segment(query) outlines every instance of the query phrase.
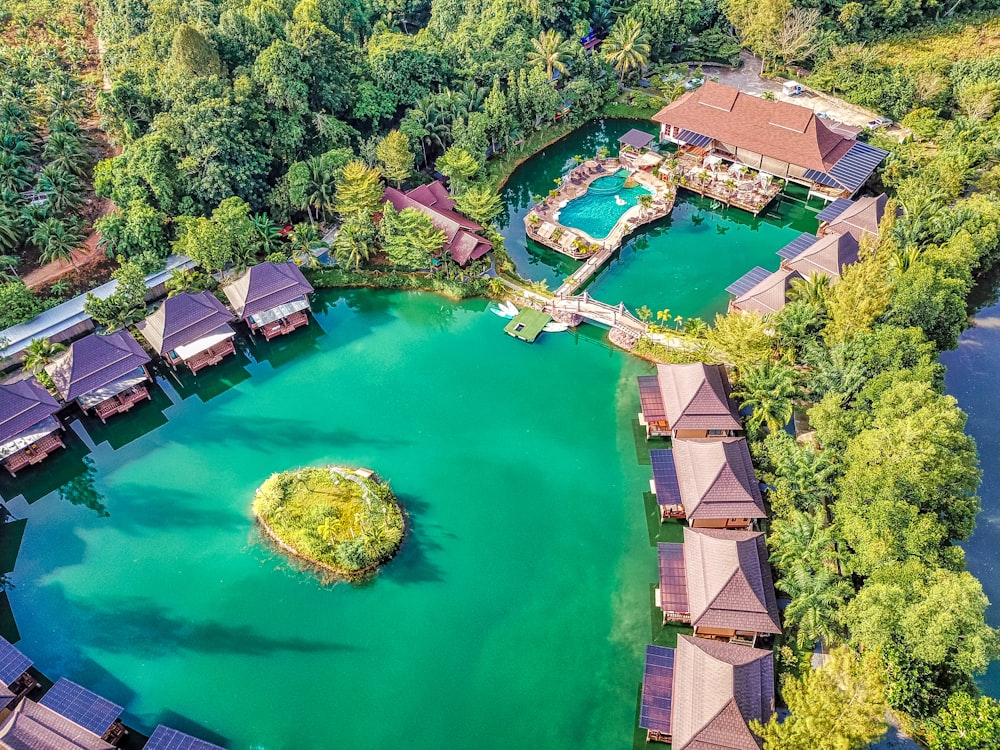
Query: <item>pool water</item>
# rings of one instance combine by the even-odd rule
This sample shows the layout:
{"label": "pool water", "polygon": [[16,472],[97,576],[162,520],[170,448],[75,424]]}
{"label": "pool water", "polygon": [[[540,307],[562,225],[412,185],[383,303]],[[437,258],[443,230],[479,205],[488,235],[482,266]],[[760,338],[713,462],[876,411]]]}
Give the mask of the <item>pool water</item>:
{"label": "pool water", "polygon": [[[611,748],[631,745],[645,643],[651,640],[651,588],[658,574],[642,505],[648,479],[634,377],[650,368],[607,345],[603,329],[547,335],[531,346],[508,336],[482,300],[457,303],[429,294],[359,290],[319,294],[315,322],[287,337],[242,344],[238,356],[192,377],[159,371],[153,400],[103,425],[92,418],[71,425],[67,450],[0,486],[15,517],[27,519],[0,632],[14,639],[46,675],[73,679],[126,707],[125,721],[147,732],[161,721],[238,750],[399,747],[554,748]],[[412,531],[398,555],[368,585],[325,587],[260,543],[249,513],[254,490],[272,471],[325,462],[371,467],[387,478],[409,512]]]}
{"label": "pool water", "polygon": [[[708,319],[725,310],[729,300],[725,288],[757,264],[774,271],[780,263],[776,252],[802,232],[816,232],[818,222],[815,217],[824,204],[818,199],[806,201],[805,191],[792,186],[757,217],[738,209],[730,208],[682,189],[671,215],[637,230],[586,290],[610,305],[622,302],[632,310],[645,304],[655,311],[665,309],[684,318],[698,316]],[[553,290],[581,263],[526,239],[523,220],[532,205],[532,195],[548,193],[555,179],[570,172],[577,164],[573,157],[591,158],[602,145],[615,152],[618,138],[633,127],[655,135],[655,124],[644,120],[601,120],[587,124],[525,162],[512,175],[502,192],[508,210],[502,220],[505,245],[522,276],[536,281],[545,280]],[[604,220],[612,226],[621,214],[616,210]],[[559,216],[566,223],[570,203]],[[588,231],[586,225],[573,224]]]}
{"label": "pool water", "polygon": [[608,235],[623,214],[638,203],[638,196],[652,193],[641,185],[625,188],[629,172],[621,170],[614,175],[609,175],[598,178],[589,185],[585,194],[571,201],[560,211],[558,219],[561,224],[587,232],[593,238],[602,239]]}

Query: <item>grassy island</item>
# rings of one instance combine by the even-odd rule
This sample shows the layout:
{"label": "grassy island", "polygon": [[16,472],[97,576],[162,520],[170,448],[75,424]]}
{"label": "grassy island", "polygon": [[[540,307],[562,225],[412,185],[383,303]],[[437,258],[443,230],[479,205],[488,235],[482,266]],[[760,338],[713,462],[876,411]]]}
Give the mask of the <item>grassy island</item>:
{"label": "grassy island", "polygon": [[404,532],[403,512],[388,484],[378,480],[367,470],[330,466],[282,472],[272,475],[257,490],[253,504],[253,512],[264,533],[284,551],[326,572],[342,577],[352,578],[372,571],[392,557],[400,546]]}

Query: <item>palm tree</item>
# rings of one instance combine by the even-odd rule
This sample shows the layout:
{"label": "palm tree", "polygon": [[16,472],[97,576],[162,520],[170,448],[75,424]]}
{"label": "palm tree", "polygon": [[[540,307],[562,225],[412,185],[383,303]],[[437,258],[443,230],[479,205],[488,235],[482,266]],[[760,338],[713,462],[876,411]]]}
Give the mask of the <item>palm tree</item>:
{"label": "palm tree", "polygon": [[646,216],[653,202],[653,196],[650,194],[643,194],[637,197],[637,202],[640,208],[642,215]]}
{"label": "palm tree", "polygon": [[573,54],[574,47],[559,31],[553,30],[541,31],[539,38],[531,40],[532,48],[527,55],[527,62],[532,65],[538,64],[544,67],[549,80],[553,79],[555,70],[565,74],[569,71],[565,61]]}
{"label": "palm tree", "polygon": [[638,70],[648,62],[650,50],[648,39],[644,33],[641,24],[633,18],[627,16],[620,19],[604,43],[602,49],[602,54],[620,74],[620,86],[624,86],[624,80],[626,75],[634,70]]}
{"label": "palm tree", "polygon": [[[334,171],[328,160],[322,155],[311,158],[305,162],[308,172],[304,194],[307,212],[312,223],[316,218],[327,218],[334,208],[335,182]],[[315,218],[313,208],[318,210]]]}
{"label": "palm tree", "polygon": [[37,191],[46,194],[50,209],[59,214],[67,213],[77,206],[81,200],[81,185],[79,179],[71,172],[48,164],[39,175],[36,184]]}
{"label": "palm tree", "polygon": [[22,365],[23,370],[36,375],[42,371],[45,366],[49,364],[62,352],[66,349],[65,345],[51,342],[47,337],[40,339],[33,339],[25,350]]}
{"label": "palm tree", "polygon": [[23,226],[23,219],[22,215],[11,207],[5,204],[0,206],[0,251],[5,252],[9,252],[14,250],[20,246],[22,240]]}
{"label": "palm tree", "polygon": [[835,616],[852,592],[851,586],[843,577],[826,567],[811,570],[804,566],[796,566],[789,575],[778,580],[776,586],[790,597],[791,601],[784,611],[785,630],[797,630],[796,641],[800,647],[806,647],[821,639],[826,642],[837,639],[840,633]]}
{"label": "palm tree", "polygon": [[742,400],[741,408],[751,407],[752,412],[747,422],[748,427],[755,429],[766,428],[767,432],[772,433],[779,431],[791,420],[793,413],[793,399],[799,395],[797,384],[797,375],[794,369],[784,361],[776,361],[767,360],[760,364],[745,366],[740,374],[739,390],[734,391],[733,396]]}
{"label": "palm tree", "polygon": [[50,136],[43,149],[42,156],[49,166],[60,170],[67,171],[79,176],[84,174],[89,160],[82,141],[79,137],[66,133],[55,133]]}
{"label": "palm tree", "polygon": [[280,243],[281,239],[280,227],[266,214],[261,213],[259,214],[253,214],[250,218],[254,228],[255,239],[264,254],[269,254],[275,251]]}
{"label": "palm tree", "polygon": [[19,193],[27,189],[31,184],[31,174],[25,156],[0,151],[0,191],[10,191]]}
{"label": "palm tree", "polygon": [[825,310],[825,300],[830,287],[830,279],[825,273],[812,272],[808,278],[796,278],[791,281],[787,297],[789,302],[800,301],[805,302],[821,310]]}
{"label": "palm tree", "polygon": [[792,571],[795,567],[803,565],[816,569],[823,567],[835,569],[839,558],[832,529],[826,522],[826,510],[819,508],[809,513],[793,509],[786,519],[776,518],[773,524],[771,533],[768,537],[768,544],[771,551],[770,560],[780,571]]}
{"label": "palm tree", "polygon": [[37,224],[29,240],[40,251],[40,259],[42,264],[64,259],[71,259],[71,253],[79,244],[83,238],[80,232],[72,225],[68,226],[56,218],[50,217]]}

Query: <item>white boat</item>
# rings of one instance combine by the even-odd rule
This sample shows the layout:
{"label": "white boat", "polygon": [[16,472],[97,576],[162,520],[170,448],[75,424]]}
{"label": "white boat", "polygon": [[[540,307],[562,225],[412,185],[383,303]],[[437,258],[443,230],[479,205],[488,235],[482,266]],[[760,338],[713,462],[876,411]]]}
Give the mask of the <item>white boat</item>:
{"label": "white boat", "polygon": [[499,308],[492,305],[488,307],[489,311],[498,316],[505,319],[509,319],[513,317],[506,312]]}
{"label": "white boat", "polygon": [[553,332],[564,332],[568,330],[569,326],[568,324],[555,321],[551,321],[544,326],[543,331],[552,333]]}
{"label": "white boat", "polygon": [[512,303],[508,301],[504,301],[499,304],[499,308],[504,312],[506,316],[512,318],[517,315],[519,311],[517,307]]}

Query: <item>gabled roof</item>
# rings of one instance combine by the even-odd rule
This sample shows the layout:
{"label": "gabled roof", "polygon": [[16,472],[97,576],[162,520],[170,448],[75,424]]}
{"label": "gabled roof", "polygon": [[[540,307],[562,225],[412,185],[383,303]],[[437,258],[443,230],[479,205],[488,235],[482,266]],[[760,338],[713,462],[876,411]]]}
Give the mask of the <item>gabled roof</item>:
{"label": "gabled roof", "polygon": [[683,549],[686,587],[692,624],[699,627],[729,629],[759,633],[779,634],[781,630],[772,577],[763,533],[759,532],[685,528]]}
{"label": "gabled roof", "polygon": [[57,713],[28,699],[23,699],[0,728],[0,748],[7,750],[111,750],[113,746],[82,727]]}
{"label": "gabled roof", "polygon": [[438,180],[405,193],[387,186],[382,199],[391,203],[398,212],[408,207],[420,211],[429,217],[436,228],[445,232],[446,242],[444,249],[459,265],[464,266],[471,260],[480,258],[492,248],[492,243],[474,233],[483,228],[454,210],[454,202],[448,194],[446,189]]}
{"label": "gabled roof", "polygon": [[787,294],[793,280],[802,277],[798,271],[783,266],[758,283],[746,292],[732,300],[730,304],[731,308],[743,311],[754,311],[764,315],[772,314],[782,309],[787,302]]}
{"label": "gabled roof", "polygon": [[248,317],[296,300],[314,291],[298,267],[292,261],[278,264],[266,261],[248,269],[231,283],[222,289],[240,320],[244,320]]}
{"label": "gabled roof", "polygon": [[45,368],[63,399],[69,401],[115,381],[150,361],[150,357],[136,340],[125,329],[106,335],[91,334],[72,343],[67,352],[61,355]]}
{"label": "gabled roof", "polygon": [[709,430],[742,430],[736,407],[729,398],[730,388],[729,382],[720,365],[692,364],[658,365],[657,375],[667,420],[672,430],[682,429]]}
{"label": "gabled roof", "polygon": [[654,115],[653,121],[686,129],[744,149],[799,166],[827,173],[851,148],[855,141],[832,132],[809,108],[778,101],[770,101],[741,92],[736,88],[708,81],[703,86],[683,95]]}
{"label": "gabled roof", "polygon": [[856,199],[853,205],[847,208],[828,224],[828,229],[834,232],[845,234],[850,234],[859,242],[865,234],[877,237],[880,223],[883,218],[888,197],[884,193],[876,197],[868,197]]}
{"label": "gabled roof", "polygon": [[646,148],[654,140],[654,136],[644,131],[633,128],[619,138],[619,144],[626,145],[638,149]]}
{"label": "gabled roof", "polygon": [[0,386],[0,444],[7,441],[59,411],[60,405],[42,385],[32,377],[18,382]]}
{"label": "gabled roof", "polygon": [[857,239],[850,233],[840,234],[836,233],[824,236],[794,258],[784,264],[788,268],[798,272],[805,279],[814,273],[825,274],[834,282],[839,280],[843,268],[858,261],[859,247]]}
{"label": "gabled roof", "polygon": [[770,651],[679,634],[674,660],[671,725],[673,750],[759,750],[760,743],[747,726],[750,720],[767,721],[774,711],[773,657]]}
{"label": "gabled roof", "polygon": [[163,355],[176,348],[196,341],[229,325],[236,317],[210,292],[204,291],[197,293],[182,293],[166,299],[158,309],[137,326],[143,336],[158,354]]}
{"label": "gabled roof", "polygon": [[687,519],[765,518],[766,514],[757,480],[753,468],[745,438],[725,438],[721,439],[676,439],[672,441],[675,464],[683,507]]}

